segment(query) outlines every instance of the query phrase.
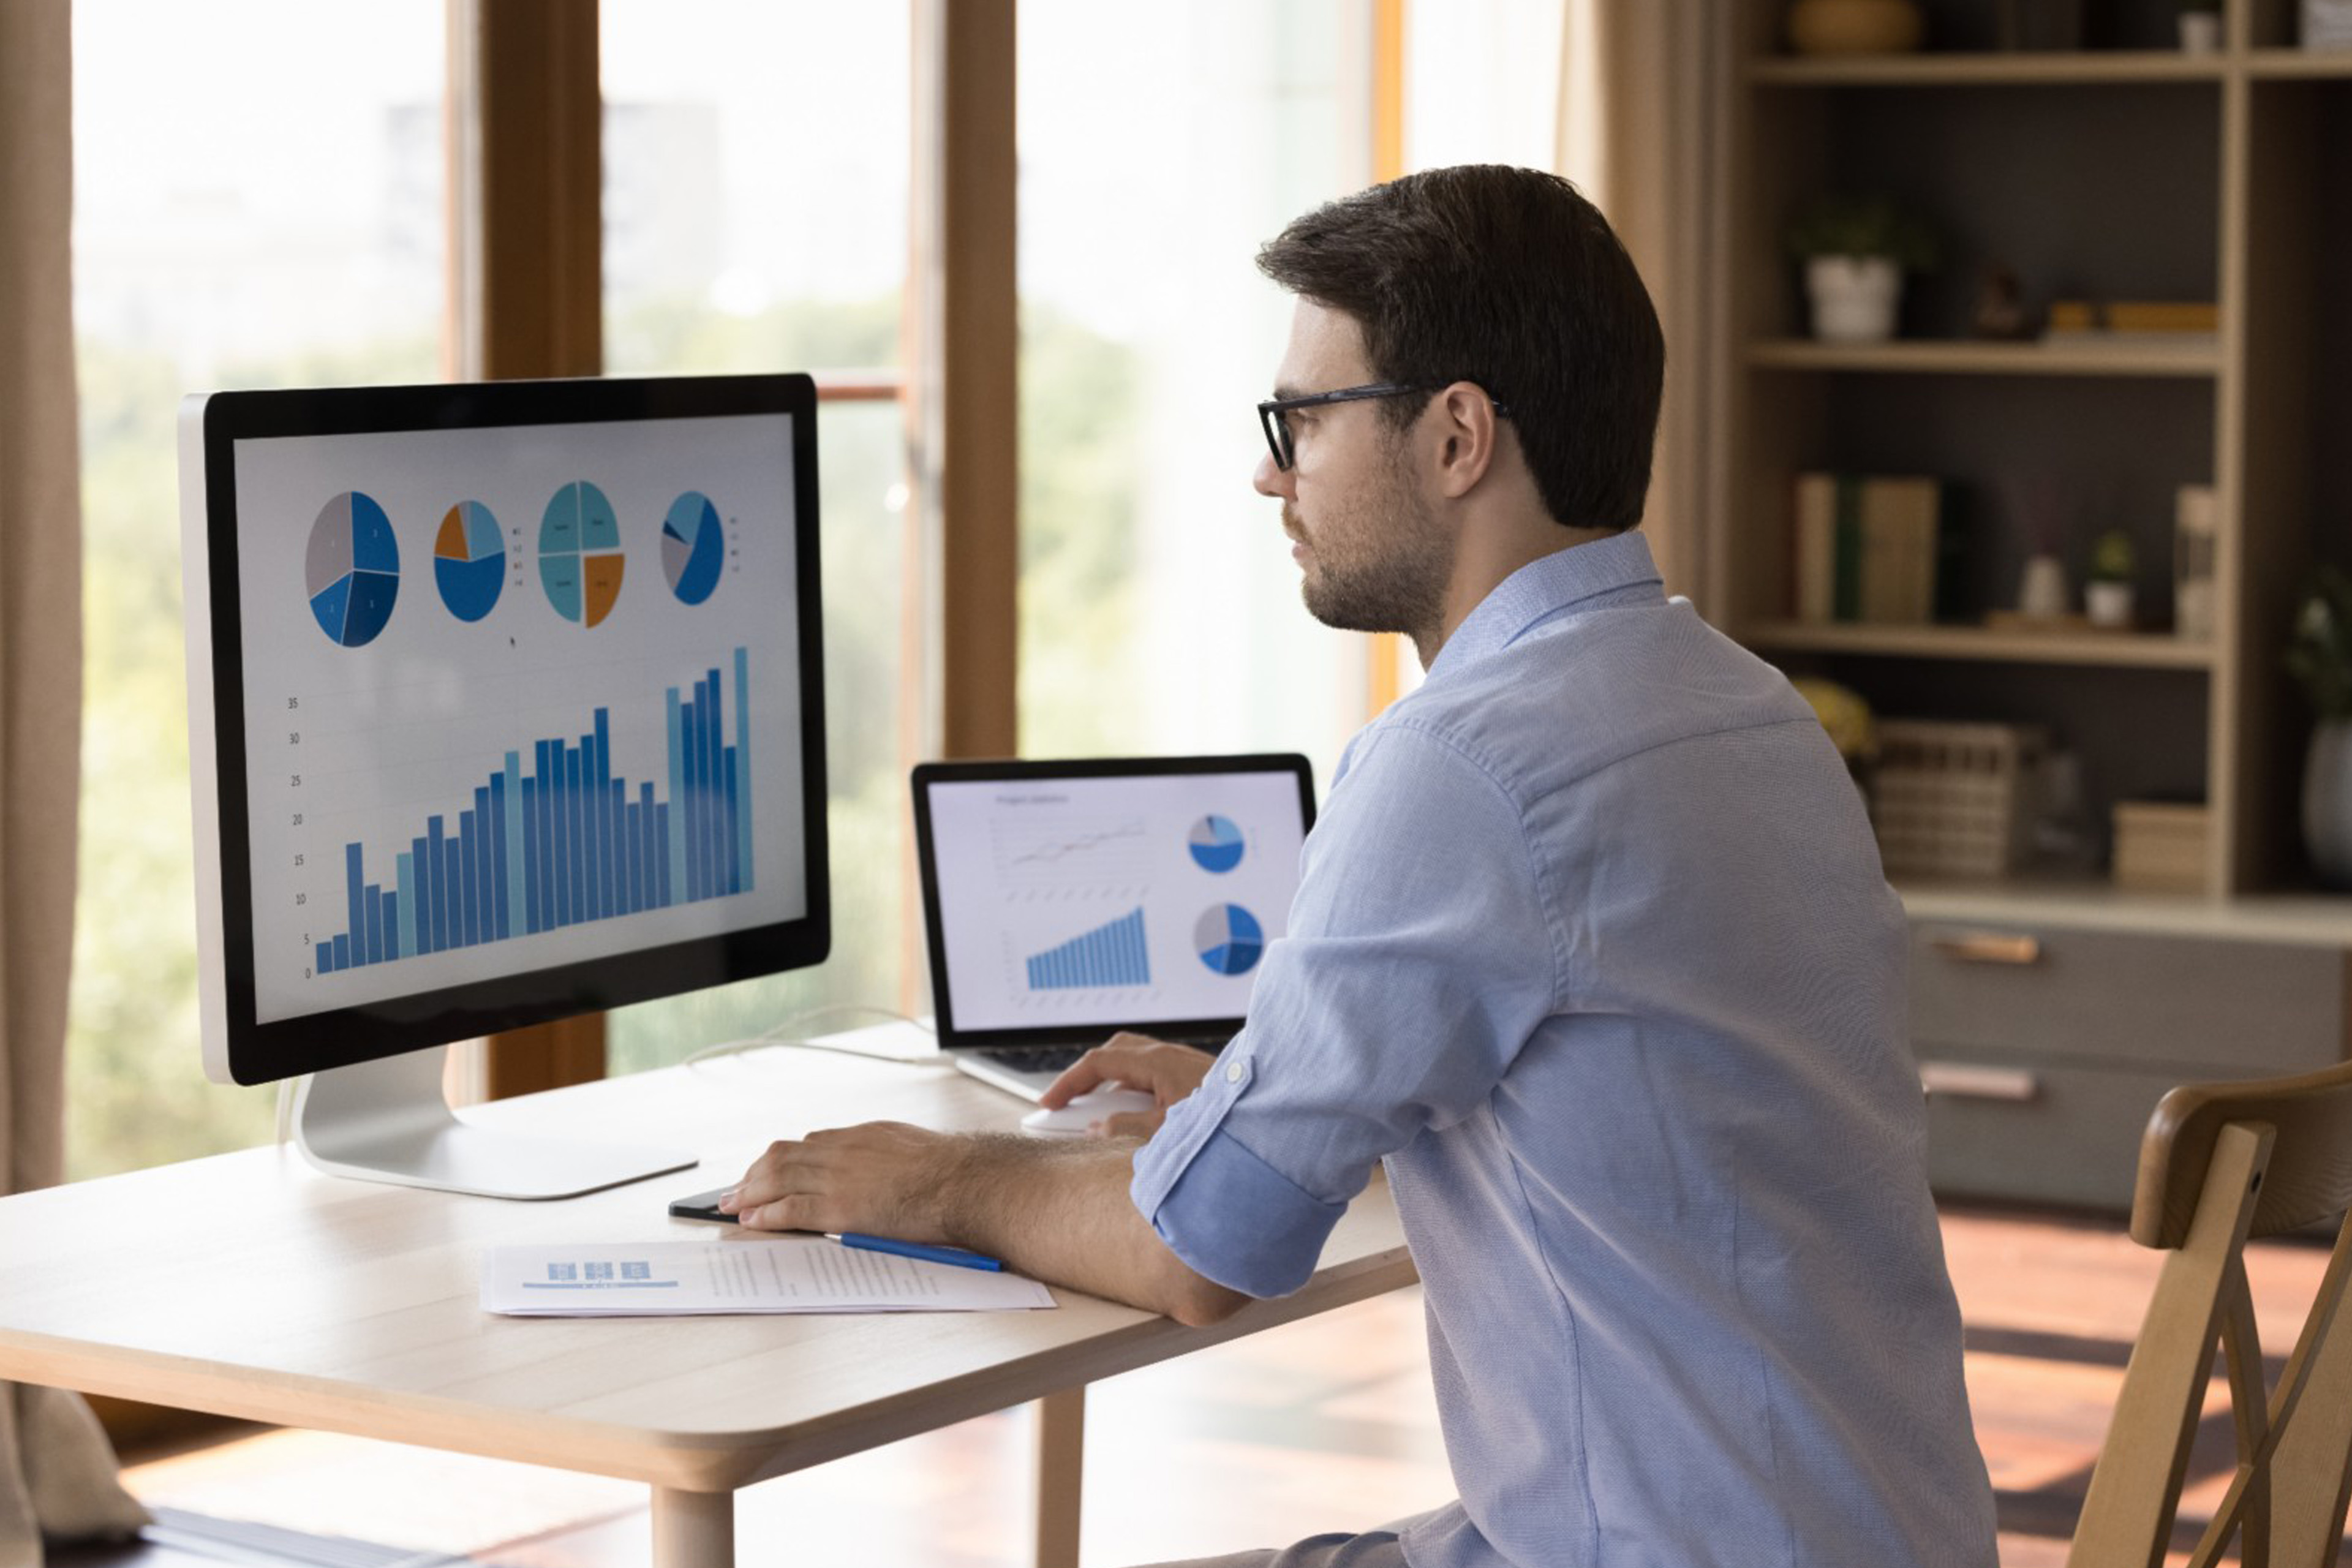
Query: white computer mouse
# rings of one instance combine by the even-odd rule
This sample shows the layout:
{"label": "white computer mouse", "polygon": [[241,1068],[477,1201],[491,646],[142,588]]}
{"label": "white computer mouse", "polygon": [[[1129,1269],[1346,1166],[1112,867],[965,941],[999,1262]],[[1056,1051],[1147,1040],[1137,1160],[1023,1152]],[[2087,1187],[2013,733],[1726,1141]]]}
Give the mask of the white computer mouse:
{"label": "white computer mouse", "polygon": [[1113,1116],[1148,1111],[1157,1108],[1156,1097],[1145,1091],[1129,1089],[1112,1082],[1080,1094],[1060,1109],[1041,1108],[1023,1117],[1020,1125],[1024,1131],[1041,1137],[1080,1137],[1087,1134],[1090,1125]]}

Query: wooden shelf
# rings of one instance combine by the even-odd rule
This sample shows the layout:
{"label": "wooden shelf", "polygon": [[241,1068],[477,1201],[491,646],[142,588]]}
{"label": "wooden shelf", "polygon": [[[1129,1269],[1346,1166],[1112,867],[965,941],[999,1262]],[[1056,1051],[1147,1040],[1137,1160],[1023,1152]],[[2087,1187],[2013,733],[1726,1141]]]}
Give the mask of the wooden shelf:
{"label": "wooden shelf", "polygon": [[2090,875],[2043,875],[2029,872],[2012,879],[1964,880],[1897,878],[1895,889],[1912,919],[1964,925],[2054,927],[2343,947],[2352,944],[2352,895],[2305,891],[2242,895],[2223,900],[2193,893],[2155,893],[2118,889],[2104,877]]}
{"label": "wooden shelf", "polygon": [[1738,627],[1738,639],[1759,650],[1816,652],[1936,659],[2059,664],[2110,668],[2208,671],[2213,667],[2213,645],[2158,633],[2024,632],[1941,626],[1895,626],[1767,622]]}
{"label": "wooden shelf", "polygon": [[1790,338],[1750,343],[1744,354],[1748,365],[1758,369],[1868,373],[2007,375],[2191,377],[2216,375],[2222,361],[2218,342],[2184,344],[2179,342],[2142,343],[2129,341],[2000,342],[1920,340],[1852,346]]}
{"label": "wooden shelf", "polygon": [[[2167,50],[2146,51],[2076,51],[2048,53],[1929,53],[1830,58],[1769,57],[1751,59],[1745,73],[1752,84],[1767,87],[2012,86],[2154,83],[2220,83],[2227,73],[2227,54],[2195,56]],[[2302,51],[2261,51],[2263,56]]]}
{"label": "wooden shelf", "polygon": [[2247,74],[2259,79],[2352,79],[2352,49],[2306,50],[2296,48],[2268,48],[2253,50],[2247,58]]}

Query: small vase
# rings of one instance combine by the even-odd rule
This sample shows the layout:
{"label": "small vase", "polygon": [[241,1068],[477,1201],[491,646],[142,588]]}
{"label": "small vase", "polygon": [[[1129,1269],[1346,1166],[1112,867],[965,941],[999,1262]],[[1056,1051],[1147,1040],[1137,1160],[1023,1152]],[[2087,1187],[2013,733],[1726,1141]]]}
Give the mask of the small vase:
{"label": "small vase", "polygon": [[2035,554],[2026,561],[2021,582],[2016,611],[2024,616],[2055,619],[2067,614],[2069,601],[2068,582],[2063,563],[2054,554]]}
{"label": "small vase", "polygon": [[2221,18],[2214,11],[2182,11],[2177,17],[2180,47],[2186,54],[2205,55],[2218,53],[2221,47]]}
{"label": "small vase", "polygon": [[2323,886],[2340,890],[2352,890],[2352,720],[2324,720],[2314,730],[2305,765],[2302,798],[2302,823],[2305,845],[2315,876]]}
{"label": "small vase", "polygon": [[1883,257],[1816,256],[1807,259],[1806,282],[1811,307],[1814,337],[1824,342],[1850,343],[1883,342],[1894,336],[1902,284],[1902,272],[1894,261]]}
{"label": "small vase", "polygon": [[1916,0],[1797,0],[1789,14],[1788,27],[1790,42],[1799,53],[1808,55],[1856,55],[1907,52],[1918,48],[1924,31],[1924,16]]}

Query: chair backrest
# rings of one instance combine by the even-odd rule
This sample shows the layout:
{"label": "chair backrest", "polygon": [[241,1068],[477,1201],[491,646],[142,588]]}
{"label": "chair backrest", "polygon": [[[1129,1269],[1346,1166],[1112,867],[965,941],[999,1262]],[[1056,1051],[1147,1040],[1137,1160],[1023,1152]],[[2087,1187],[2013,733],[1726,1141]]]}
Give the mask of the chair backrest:
{"label": "chair backrest", "polygon": [[2219,1340],[2229,1381],[2239,1463],[2225,1497],[2189,1559],[2190,1568],[2210,1568],[2236,1537],[2244,1568],[2315,1568],[2336,1563],[2352,1483],[2352,1313],[2338,1314],[2352,1271],[2352,1218],[2342,1224],[2322,1282],[2275,1389],[2268,1387],[2242,1254],[2245,1241],[2329,1221],[2352,1206],[2352,1063],[2300,1078],[2176,1088],[2160,1101],[2143,1140],[2132,1224],[2134,1240],[2168,1252],[2134,1351],[2068,1558],[2069,1568],[2158,1568],[2170,1545],[2179,1496]]}

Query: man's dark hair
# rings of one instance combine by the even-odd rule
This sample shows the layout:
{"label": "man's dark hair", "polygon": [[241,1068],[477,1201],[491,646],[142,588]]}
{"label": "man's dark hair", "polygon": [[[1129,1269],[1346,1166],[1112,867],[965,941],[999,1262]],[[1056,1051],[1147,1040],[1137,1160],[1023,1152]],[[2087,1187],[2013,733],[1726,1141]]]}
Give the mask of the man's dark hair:
{"label": "man's dark hair", "polygon": [[[1418,173],[1330,203],[1299,217],[1258,252],[1258,267],[1286,289],[1360,322],[1374,379],[1430,389],[1469,380],[1507,407],[1542,501],[1555,520],[1568,526],[1627,529],[1640,522],[1648,485],[1664,377],[1664,341],[1648,292],[1604,216],[1567,180],[1537,171],[1496,165],[1466,165]],[[1397,427],[1408,426],[1427,403],[1400,398],[1382,405]]]}

